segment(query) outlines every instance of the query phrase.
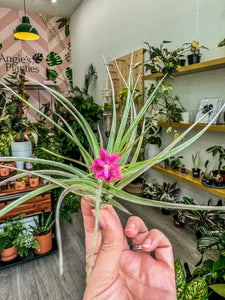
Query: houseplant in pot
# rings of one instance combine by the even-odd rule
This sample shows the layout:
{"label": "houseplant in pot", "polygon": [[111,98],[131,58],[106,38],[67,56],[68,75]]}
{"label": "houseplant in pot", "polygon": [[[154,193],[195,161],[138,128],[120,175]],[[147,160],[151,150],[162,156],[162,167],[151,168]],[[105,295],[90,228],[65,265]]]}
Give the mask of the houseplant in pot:
{"label": "houseplant in pot", "polygon": [[192,173],[193,177],[198,178],[200,177],[200,171],[201,171],[199,167],[200,165],[201,160],[200,159],[200,154],[198,150],[194,156],[192,153],[192,161],[194,165],[194,168],[192,168]]}
{"label": "houseplant in pot", "polygon": [[[146,198],[156,200],[168,202],[175,202],[179,199],[178,198],[180,191],[180,189],[175,187],[177,183],[175,182],[172,184],[164,182],[162,185],[158,184],[152,184],[154,185],[149,184],[146,184],[146,186],[144,190],[144,194]],[[163,208],[162,209],[162,213],[167,215],[170,214],[170,210]]]}
{"label": "houseplant in pot", "polygon": [[[161,128],[160,126],[156,125],[153,124],[151,118],[146,118],[145,127],[146,131],[143,140],[144,154],[147,160],[148,159],[154,157],[161,151],[160,149],[162,141],[159,135]],[[140,134],[141,134],[141,132],[137,132]]]}
{"label": "houseplant in pot", "polygon": [[53,212],[49,213],[42,213],[40,217],[40,221],[38,222],[34,217],[35,226],[33,226],[29,225],[35,238],[38,243],[40,248],[38,249],[34,249],[34,253],[37,254],[44,254],[48,252],[52,249],[52,234],[51,230],[54,224],[55,220],[52,219],[52,216]]}
{"label": "houseplant in pot", "polygon": [[203,46],[199,46],[199,42],[198,41],[194,41],[191,43],[184,43],[183,45],[184,47],[187,46],[187,48],[185,48],[185,51],[189,50],[192,53],[187,56],[188,57],[188,61],[189,65],[197,63],[199,63],[202,55],[200,52],[201,47],[203,49],[209,50],[208,48],[202,45]]}
{"label": "houseplant in pot", "polygon": [[208,153],[212,153],[213,158],[214,157],[218,154],[218,159],[219,161],[217,170],[211,171],[213,172],[213,176],[215,185],[220,186],[221,186],[224,184],[225,180],[225,171],[223,170],[221,170],[222,164],[225,159],[225,148],[224,148],[220,145],[215,145],[211,147],[210,147],[206,150]]}
{"label": "houseplant in pot", "polygon": [[11,220],[13,221],[7,220],[4,222],[2,231],[0,233],[0,248],[1,260],[5,262],[9,261],[17,257],[17,254],[21,255],[19,256],[27,255],[30,248],[39,248],[38,244],[35,240],[32,235],[28,230],[24,223],[23,219],[23,215],[20,215],[16,217]]}
{"label": "houseplant in pot", "polygon": [[29,177],[29,183],[30,187],[35,187],[39,185],[39,177],[37,175],[33,174],[30,176]]}
{"label": "houseplant in pot", "polygon": [[[17,202],[17,200],[5,207],[0,212],[0,216],[4,215],[7,211],[35,196],[59,187],[65,189],[58,201],[56,213],[57,218],[56,224],[59,230],[59,217],[60,206],[64,197],[69,193],[73,193],[81,196],[85,196],[93,200],[93,204],[96,208],[96,229],[93,236],[97,237],[98,221],[98,216],[100,204],[111,204],[125,211],[128,211],[112,197],[118,197],[126,201],[130,201],[141,204],[162,207],[167,207],[176,209],[181,208],[188,208],[184,204],[144,199],[140,197],[129,194],[122,190],[126,185],[141,175],[153,165],[171,156],[175,155],[193,142],[203,134],[211,124],[211,121],[200,131],[194,136],[180,144],[184,137],[196,124],[192,125],[154,158],[137,162],[138,156],[142,142],[141,138],[136,139],[136,134],[137,126],[151,103],[155,93],[161,82],[160,82],[151,96],[143,105],[140,111],[137,115],[133,109],[132,100],[132,96],[126,103],[123,115],[118,130],[116,134],[116,113],[115,100],[113,97],[113,115],[112,126],[105,150],[102,142],[99,143],[93,131],[90,127],[88,123],[72,104],[71,102],[54,90],[48,87],[44,87],[59,99],[65,108],[69,110],[70,114],[80,123],[89,143],[89,146],[92,150],[92,154],[83,147],[74,133],[73,129],[69,127],[69,132],[60,126],[49,117],[45,116],[51,123],[64,133],[73,144],[77,145],[83,158],[84,163],[77,162],[76,167],[72,165],[53,161],[35,158],[25,158],[26,161],[52,166],[51,174],[48,170],[40,170],[39,176],[49,181],[49,185],[41,187],[34,191],[21,197]],[[105,177],[101,174],[102,169],[96,170],[96,166],[99,161],[111,168]],[[138,146],[133,156],[132,162],[128,164],[127,162],[134,144]],[[88,274],[89,279],[92,269],[93,255],[91,253]],[[189,209],[205,209],[201,206],[191,206],[190,204]],[[40,113],[40,111],[24,99],[25,103]],[[130,113],[133,118],[128,127],[126,127]],[[60,260],[60,269],[62,273],[62,260]],[[62,236],[58,235],[59,246]],[[10,158],[4,156],[4,161],[8,161]],[[207,208],[213,210],[217,210],[214,206]],[[16,157],[15,161],[24,159]],[[95,250],[95,242],[91,248]],[[10,88],[5,85],[7,89],[13,92]],[[67,160],[72,159],[67,156]],[[114,161],[110,164],[106,164],[112,161]],[[221,210],[225,210],[222,206]],[[59,247],[61,253],[61,247]],[[100,131],[99,136],[101,137]]]}
{"label": "houseplant in pot", "polygon": [[213,183],[213,175],[212,171],[209,171],[209,161],[208,159],[205,163],[205,171],[203,173],[203,177],[202,181],[203,185],[204,183],[208,185],[212,185]]}
{"label": "houseplant in pot", "polygon": [[18,190],[22,190],[26,188],[26,177],[24,176],[22,176],[20,177],[15,180],[15,189]]}
{"label": "houseplant in pot", "polygon": [[[196,231],[196,235],[198,238],[205,234],[210,230],[216,229],[217,228],[221,226],[224,222],[220,215],[223,214],[218,207],[218,211],[202,210],[203,211],[197,210],[192,210],[182,211],[182,215],[181,213],[177,214],[179,215],[179,220],[185,223],[186,221],[190,223]],[[195,204],[194,200],[190,198],[186,197],[183,197],[184,203],[191,205]]]}

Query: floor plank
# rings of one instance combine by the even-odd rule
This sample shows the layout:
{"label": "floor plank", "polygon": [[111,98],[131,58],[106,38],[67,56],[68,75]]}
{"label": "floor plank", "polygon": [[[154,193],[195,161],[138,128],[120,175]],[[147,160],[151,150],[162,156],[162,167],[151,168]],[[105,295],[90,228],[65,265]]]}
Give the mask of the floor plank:
{"label": "floor plank", "polygon": [[[64,261],[64,272],[63,276],[59,276],[58,265],[58,252],[42,258],[5,269],[0,271],[0,280],[1,284],[0,293],[0,300],[81,300],[85,287],[85,264],[84,241],[84,234],[82,216],[80,212],[74,215],[72,224],[62,222],[62,230]],[[196,241],[195,232],[188,226],[182,229],[176,228],[173,224],[172,214],[167,216],[161,214],[160,209],[140,206],[140,205],[125,203],[122,204],[133,214],[142,217],[149,229],[153,228],[157,228],[165,233],[172,243],[175,258],[180,257],[182,262],[188,261],[191,269],[192,270],[201,257],[196,248]],[[122,212],[118,212],[124,226],[129,216]]]}

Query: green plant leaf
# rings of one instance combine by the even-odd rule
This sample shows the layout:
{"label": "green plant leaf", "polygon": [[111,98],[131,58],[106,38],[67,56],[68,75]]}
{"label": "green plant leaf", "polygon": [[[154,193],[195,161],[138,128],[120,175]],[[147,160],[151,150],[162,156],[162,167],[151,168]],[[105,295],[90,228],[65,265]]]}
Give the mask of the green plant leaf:
{"label": "green plant leaf", "polygon": [[186,287],[183,299],[186,300],[204,300],[207,298],[208,292],[208,287],[205,278],[199,277],[194,279],[186,286]]}
{"label": "green plant leaf", "polygon": [[48,66],[55,66],[60,65],[62,64],[62,60],[60,56],[55,52],[51,51],[53,52],[50,52],[47,56],[46,61]]}
{"label": "green plant leaf", "polygon": [[186,286],[186,280],[184,270],[182,266],[179,257],[175,262],[175,269],[176,285],[177,297],[178,299],[182,299]]}
{"label": "green plant leaf", "polygon": [[218,294],[223,297],[225,297],[225,284],[212,284],[214,285],[209,285],[210,288]]}

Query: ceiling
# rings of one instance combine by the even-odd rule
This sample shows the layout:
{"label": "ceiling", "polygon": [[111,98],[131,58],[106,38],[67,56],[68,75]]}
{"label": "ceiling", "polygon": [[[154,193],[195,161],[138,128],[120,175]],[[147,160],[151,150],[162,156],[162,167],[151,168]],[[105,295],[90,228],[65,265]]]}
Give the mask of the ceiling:
{"label": "ceiling", "polygon": [[[56,3],[52,3],[51,0],[26,0],[26,11],[28,12],[30,11],[37,12],[49,15],[54,15],[64,17],[70,17],[82,1],[83,0],[56,0]],[[24,0],[0,0],[0,7],[10,8],[18,10],[23,10],[24,8]]]}

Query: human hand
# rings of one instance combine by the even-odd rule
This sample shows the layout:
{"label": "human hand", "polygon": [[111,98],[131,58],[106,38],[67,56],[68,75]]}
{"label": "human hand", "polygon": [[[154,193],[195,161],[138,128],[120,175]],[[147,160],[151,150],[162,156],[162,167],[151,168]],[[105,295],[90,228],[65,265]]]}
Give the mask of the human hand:
{"label": "human hand", "polygon": [[[85,291],[83,300],[176,300],[176,290],[172,247],[169,241],[163,233],[156,229],[149,231],[144,223],[140,218],[133,216],[128,219],[124,232],[118,216],[111,205],[107,205],[105,209],[100,209],[99,214],[99,225],[92,272]],[[86,254],[86,261],[88,266],[94,233],[95,215],[95,209],[88,203],[83,198],[81,204],[84,222],[85,232]],[[132,244],[142,244],[142,250],[134,251],[130,250],[128,245],[126,236],[131,238]],[[155,258],[149,255],[150,251],[155,251]]]}

